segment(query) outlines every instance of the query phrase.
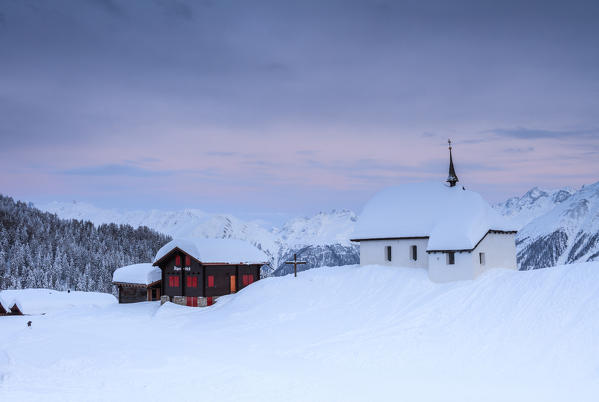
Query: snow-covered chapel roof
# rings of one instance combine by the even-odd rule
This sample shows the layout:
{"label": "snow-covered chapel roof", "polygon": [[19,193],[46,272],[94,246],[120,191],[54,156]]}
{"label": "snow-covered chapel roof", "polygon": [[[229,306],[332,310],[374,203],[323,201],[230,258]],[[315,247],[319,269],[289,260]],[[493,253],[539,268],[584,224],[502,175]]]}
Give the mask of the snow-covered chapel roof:
{"label": "snow-covered chapel roof", "polygon": [[153,262],[157,262],[177,247],[202,263],[252,264],[263,264],[267,262],[268,258],[265,253],[246,241],[231,239],[182,238],[178,238],[171,241],[162,247],[157,253]]}
{"label": "snow-covered chapel roof", "polygon": [[161,269],[153,266],[152,263],[140,263],[119,268],[113,273],[113,282],[148,285],[161,280]]}
{"label": "snow-covered chapel roof", "polygon": [[424,183],[411,183],[385,189],[374,196],[365,206],[360,216],[353,236],[354,240],[383,239],[409,237],[429,237],[427,251],[440,250],[472,250],[489,230],[506,231],[516,231],[515,227],[495,211],[490,206],[478,193],[466,190],[459,186],[451,187],[441,183],[426,182]]}

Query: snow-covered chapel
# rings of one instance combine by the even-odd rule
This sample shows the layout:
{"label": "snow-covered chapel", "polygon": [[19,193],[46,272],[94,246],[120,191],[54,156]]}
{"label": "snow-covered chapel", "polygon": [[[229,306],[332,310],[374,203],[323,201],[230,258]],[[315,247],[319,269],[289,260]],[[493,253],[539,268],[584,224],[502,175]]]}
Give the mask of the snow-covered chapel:
{"label": "snow-covered chapel", "polygon": [[456,185],[459,181],[454,169],[451,142],[449,146],[450,160],[447,184],[438,182],[410,183],[384,189],[373,197],[365,206],[359,218],[352,241],[360,242],[360,265],[386,265],[427,269],[429,278],[436,282],[473,279],[489,268],[517,269],[515,241],[516,228],[498,213],[477,193]]}

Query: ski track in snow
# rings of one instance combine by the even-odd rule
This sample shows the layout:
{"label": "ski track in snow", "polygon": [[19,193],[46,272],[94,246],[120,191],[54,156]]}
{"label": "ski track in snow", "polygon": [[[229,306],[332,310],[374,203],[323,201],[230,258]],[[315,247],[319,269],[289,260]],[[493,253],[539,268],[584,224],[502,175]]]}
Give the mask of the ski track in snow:
{"label": "ski track in snow", "polygon": [[599,391],[599,262],[522,272],[493,269],[474,281],[436,284],[429,281],[424,270],[373,266],[350,266],[314,269],[298,275],[263,279],[235,294],[221,298],[213,307],[197,309],[155,302],[93,306],[77,305],[40,316],[0,317],[0,400],[4,402],[32,400],[59,401],[131,400],[308,401],[389,401],[408,400],[431,401],[553,401],[595,401]]}

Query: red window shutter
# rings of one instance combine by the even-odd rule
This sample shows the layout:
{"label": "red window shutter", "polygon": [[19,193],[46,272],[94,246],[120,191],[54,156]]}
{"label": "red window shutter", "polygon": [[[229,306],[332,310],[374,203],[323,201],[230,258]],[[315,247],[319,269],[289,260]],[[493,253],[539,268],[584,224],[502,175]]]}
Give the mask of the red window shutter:
{"label": "red window shutter", "polygon": [[214,287],[214,276],[210,275],[208,277],[208,287]]}
{"label": "red window shutter", "polygon": [[172,276],[169,276],[169,286],[172,287],[179,287],[179,277],[174,275],[170,275]]}
{"label": "red window shutter", "polygon": [[210,306],[213,304],[213,297],[207,297],[207,305]]}
{"label": "red window shutter", "polygon": [[252,284],[253,282],[253,275],[249,274],[251,275],[248,275],[248,284]]}
{"label": "red window shutter", "polygon": [[175,266],[181,266],[181,258],[178,254],[175,258]]}
{"label": "red window shutter", "polygon": [[186,285],[187,287],[191,287],[191,277],[187,276],[186,279],[187,277],[186,281]]}
{"label": "red window shutter", "polygon": [[198,287],[198,280],[197,276],[194,276],[193,279],[193,287],[196,288]]}
{"label": "red window shutter", "polygon": [[185,266],[189,267],[191,264],[191,260],[189,255],[186,255],[185,258]]}

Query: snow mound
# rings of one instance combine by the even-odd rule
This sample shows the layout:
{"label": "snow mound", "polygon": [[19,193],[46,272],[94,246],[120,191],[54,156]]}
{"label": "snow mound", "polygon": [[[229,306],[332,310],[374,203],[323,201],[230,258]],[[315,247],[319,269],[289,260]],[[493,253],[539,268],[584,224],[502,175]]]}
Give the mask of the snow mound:
{"label": "snow mound", "polygon": [[241,263],[250,264],[263,264],[267,262],[268,258],[265,253],[246,241],[233,239],[216,239],[194,238],[178,238],[171,241],[162,247],[157,253],[154,259],[154,264],[175,248],[179,248],[199,261],[206,263],[222,263],[237,264]]}
{"label": "snow mound", "polygon": [[[488,270],[476,280],[439,284],[430,282],[424,270],[376,266],[350,266],[314,269],[293,275],[260,280],[208,308],[194,308],[153,302],[111,305],[104,308],[77,309],[35,318],[31,329],[26,324],[30,317],[0,318],[0,371],[5,373],[0,389],[2,402],[37,400],[111,400],[117,392],[121,400],[197,400],[200,389],[203,399],[225,401],[490,401],[596,401],[599,394],[599,350],[596,339],[599,332],[599,262],[530,271]],[[174,343],[188,347],[163,347]]]}
{"label": "snow mound", "polygon": [[152,263],[141,263],[118,268],[113,274],[113,282],[139,284],[148,285],[157,281],[161,280],[161,268],[152,266]]}
{"label": "snow mound", "polygon": [[0,291],[0,298],[3,306],[8,309],[16,302],[23,314],[43,314],[68,309],[74,307],[90,306],[101,307],[117,303],[116,298],[111,294],[95,292],[88,292],[74,291],[68,292],[45,289],[20,289],[18,290],[6,290]]}
{"label": "snow mound", "polygon": [[411,183],[385,189],[378,193],[366,204],[360,217],[353,237],[357,239],[410,237],[429,237],[428,250],[453,250],[472,249],[489,230],[513,231],[517,228],[500,215],[477,193],[458,187],[450,187],[441,183],[427,182],[425,183]]}

